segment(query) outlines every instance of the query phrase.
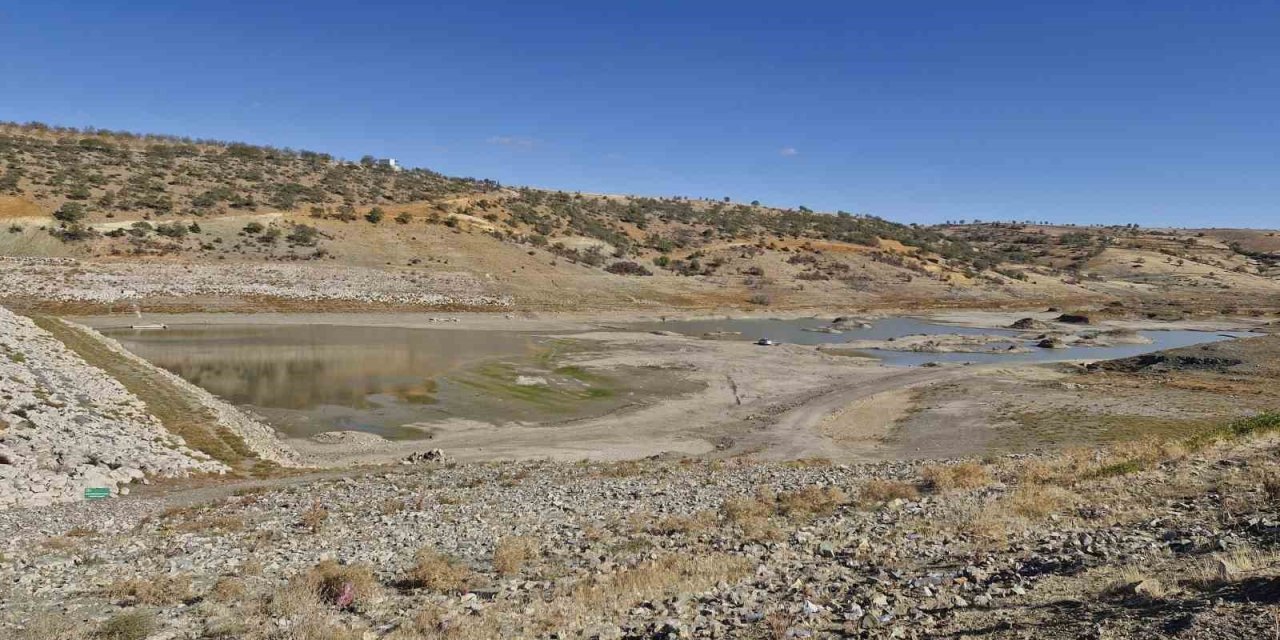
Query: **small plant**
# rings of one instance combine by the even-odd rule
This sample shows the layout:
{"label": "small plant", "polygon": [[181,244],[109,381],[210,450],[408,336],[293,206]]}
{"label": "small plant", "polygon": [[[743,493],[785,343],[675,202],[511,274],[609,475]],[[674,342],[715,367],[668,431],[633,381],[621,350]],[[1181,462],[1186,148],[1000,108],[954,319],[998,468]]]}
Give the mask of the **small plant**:
{"label": "small plant", "polygon": [[378,224],[385,218],[385,212],[379,207],[373,207],[365,216],[366,221],[373,224]]}
{"label": "small plant", "polygon": [[524,536],[513,536],[500,539],[495,547],[492,563],[496,573],[503,576],[511,576],[519,573],[532,557],[536,556],[538,552],[538,545],[534,539]]}
{"label": "small plant", "polygon": [[468,588],[474,578],[471,570],[430,548],[423,548],[415,556],[415,563],[409,570],[405,580],[406,585],[412,588],[420,588],[439,593],[453,593],[463,591]]}
{"label": "small plant", "polygon": [[155,632],[157,625],[154,614],[148,611],[136,610],[117,614],[106,620],[96,631],[95,637],[104,640],[143,640]]}
{"label": "small plant", "polygon": [[322,602],[342,609],[366,604],[377,598],[380,593],[380,587],[370,568],[365,565],[344,565],[332,560],[326,560],[319,563],[305,574],[302,579],[314,592]]}
{"label": "small plant", "polygon": [[919,499],[919,491],[913,484],[901,481],[872,479],[863,484],[859,496],[863,503],[878,503],[887,502],[895,499],[914,500]]}
{"label": "small plant", "polygon": [[143,578],[130,578],[114,582],[104,588],[103,593],[107,598],[132,604],[155,605],[168,605],[180,603],[192,599],[190,576],[161,574]]}
{"label": "small plant", "polygon": [[932,465],[924,467],[921,473],[924,484],[929,488],[936,491],[975,489],[989,485],[992,481],[990,474],[984,466],[971,462],[952,465]]}
{"label": "small plant", "polygon": [[308,530],[312,533],[318,533],[323,527],[329,516],[328,510],[316,503],[303,513],[300,519],[300,525]]}
{"label": "small plant", "polygon": [[644,276],[651,276],[652,272],[643,266],[631,261],[620,261],[610,264],[604,271],[619,275]]}
{"label": "small plant", "polygon": [[838,487],[806,487],[798,491],[779,494],[777,498],[777,508],[781,514],[790,518],[807,518],[828,516],[832,514],[841,506],[847,503],[849,498]]}
{"label": "small plant", "polygon": [[243,580],[235,577],[225,576],[218,579],[205,597],[213,602],[228,603],[242,601],[246,594],[246,589]]}

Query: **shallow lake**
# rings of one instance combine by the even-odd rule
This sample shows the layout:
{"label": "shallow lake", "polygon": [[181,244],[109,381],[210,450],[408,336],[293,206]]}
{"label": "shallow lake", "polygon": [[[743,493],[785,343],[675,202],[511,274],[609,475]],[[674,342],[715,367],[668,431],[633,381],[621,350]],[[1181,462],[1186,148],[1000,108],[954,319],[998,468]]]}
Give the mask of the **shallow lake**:
{"label": "shallow lake", "polygon": [[509,331],[444,330],[320,325],[203,325],[171,327],[167,330],[105,329],[101,331],[138,355],[178,375],[229,402],[263,416],[274,427],[291,437],[305,437],[328,431],[355,429],[393,439],[429,438],[434,423],[458,418],[495,424],[518,422],[529,424],[552,423],[606,413],[627,404],[690,390],[688,383],[656,372],[621,368],[604,375],[557,364],[557,354],[583,347],[545,336]]}
{"label": "shallow lake", "polygon": [[[1040,349],[1025,337],[1029,332],[999,328],[981,328],[944,324],[911,317],[889,317],[870,321],[870,327],[844,326],[836,334],[821,331],[831,325],[831,318],[770,319],[766,318],[682,320],[628,324],[633,329],[670,331],[684,335],[728,339],[755,340],[766,338],[783,343],[810,345],[840,344],[860,340],[883,340],[921,334],[997,335],[1010,337],[1008,342],[992,344],[990,352],[968,353],[934,353],[865,349],[860,351],[889,365],[917,366],[932,362],[945,363],[1017,363],[1080,360],[1100,360],[1129,357],[1150,352],[1253,335],[1239,332],[1211,332],[1180,330],[1141,331],[1140,335],[1150,339],[1151,343],[1093,347],[1082,346],[1065,349]],[[1010,353],[1005,350],[1010,344],[1030,348],[1030,352]],[[1091,331],[1091,326],[1070,327],[1074,331]]]}
{"label": "shallow lake", "polygon": [[[131,351],[230,402],[260,415],[288,437],[306,437],[327,431],[352,430],[374,433],[392,439],[425,438],[452,419],[499,425],[515,422],[528,425],[550,426],[676,396],[701,386],[666,370],[623,366],[605,372],[585,370],[567,363],[564,355],[599,345],[525,332],[323,325],[177,325],[165,330],[102,329]],[[783,342],[816,345],[891,338],[915,334],[994,334],[1008,337],[1010,342],[991,346],[994,351],[1010,344],[1030,346],[1020,331],[951,326],[905,317],[877,319],[868,328],[849,327],[836,334],[813,331],[830,325],[828,319],[743,319],[658,322],[627,325],[631,330],[662,330],[721,339],[755,340],[764,337]],[[1151,344],[1072,348],[1059,350],[1033,348],[1027,353],[917,353],[869,349],[858,351],[892,365],[916,366],[930,362],[1036,362],[1127,357],[1157,350],[1227,339],[1223,334],[1189,331],[1148,331]]]}

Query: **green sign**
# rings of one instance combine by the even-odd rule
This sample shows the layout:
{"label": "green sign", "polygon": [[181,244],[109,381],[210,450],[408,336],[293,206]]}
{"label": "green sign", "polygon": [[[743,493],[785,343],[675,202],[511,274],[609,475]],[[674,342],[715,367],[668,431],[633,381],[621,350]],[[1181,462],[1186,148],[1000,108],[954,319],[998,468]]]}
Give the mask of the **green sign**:
{"label": "green sign", "polygon": [[84,489],[84,495],[85,499],[104,499],[110,497],[110,490],[106,487],[92,487]]}

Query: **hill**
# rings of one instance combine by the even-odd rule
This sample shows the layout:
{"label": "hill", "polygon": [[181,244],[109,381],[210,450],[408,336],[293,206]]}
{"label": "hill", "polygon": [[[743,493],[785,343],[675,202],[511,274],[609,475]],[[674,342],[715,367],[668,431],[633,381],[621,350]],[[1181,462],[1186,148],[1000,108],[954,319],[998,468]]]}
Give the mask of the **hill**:
{"label": "hill", "polygon": [[[489,180],[450,177],[424,169],[402,169],[370,156],[351,162],[322,153],[166,136],[9,124],[0,127],[0,253],[20,259],[0,265],[11,303],[94,305],[142,301],[151,306],[194,308],[317,305],[558,309],[764,307],[778,308],[1088,304],[1134,299],[1140,304],[1163,301],[1169,288],[1199,296],[1206,274],[1151,279],[1100,264],[1095,278],[1083,278],[1079,258],[1126,260],[1126,254],[1094,254],[1100,243],[1061,230],[902,225],[871,216],[775,208],[717,200],[585,194],[512,187]],[[1202,262],[1205,252],[1227,256],[1226,269],[1266,262],[1267,246],[1254,238],[1205,234],[1213,242],[1186,252]],[[1275,261],[1268,268],[1242,272],[1212,293],[1244,297],[1276,287]]]}

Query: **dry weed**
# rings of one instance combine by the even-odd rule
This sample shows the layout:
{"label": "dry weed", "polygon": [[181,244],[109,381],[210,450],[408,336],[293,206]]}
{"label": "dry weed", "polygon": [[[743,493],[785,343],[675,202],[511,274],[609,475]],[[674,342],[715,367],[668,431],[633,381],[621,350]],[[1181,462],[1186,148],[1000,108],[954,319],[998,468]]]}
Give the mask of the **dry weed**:
{"label": "dry weed", "polygon": [[1074,493],[1060,487],[1035,485],[1030,485],[1019,488],[1000,502],[1013,513],[1019,516],[1030,519],[1041,519],[1064,511],[1075,504],[1077,497]]}
{"label": "dry weed", "polygon": [[493,553],[492,565],[496,573],[502,576],[512,576],[518,574],[532,558],[536,557],[539,551],[537,541],[530,537],[524,536],[509,536],[499,540]]}
{"label": "dry weed", "polygon": [[865,504],[884,503],[895,499],[914,500],[919,499],[919,492],[915,485],[907,482],[891,480],[871,479],[862,485],[859,495],[860,500]]}
{"label": "dry weed", "polygon": [[838,508],[848,502],[848,498],[840,488],[827,486],[829,487],[807,487],[797,491],[779,494],[777,498],[777,508],[779,513],[789,518],[798,519],[828,516],[836,512]]}
{"label": "dry weed", "polygon": [[969,490],[989,486],[993,481],[990,473],[984,466],[972,462],[949,465],[930,465],[923,468],[921,474],[925,485],[934,491],[963,490]]}
{"label": "dry weed", "polygon": [[45,613],[34,616],[17,634],[17,640],[81,640],[87,636],[88,631],[83,624],[65,614]]}
{"label": "dry weed", "polygon": [[360,564],[354,565],[344,565],[332,560],[326,560],[317,564],[302,577],[322,602],[342,608],[363,606],[378,599],[381,594],[381,588],[369,566]]}
{"label": "dry weed", "polygon": [[161,574],[143,578],[131,578],[114,582],[104,588],[102,594],[112,600],[125,602],[129,604],[156,605],[169,605],[184,602],[193,598],[190,576],[183,574]]}
{"label": "dry weed", "polygon": [[452,593],[465,591],[474,580],[473,571],[430,548],[423,548],[415,556],[415,565],[410,568],[405,581],[408,586],[440,593]]}

